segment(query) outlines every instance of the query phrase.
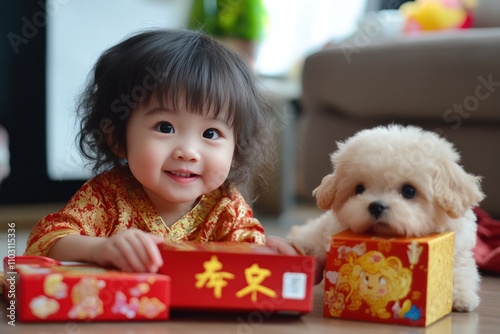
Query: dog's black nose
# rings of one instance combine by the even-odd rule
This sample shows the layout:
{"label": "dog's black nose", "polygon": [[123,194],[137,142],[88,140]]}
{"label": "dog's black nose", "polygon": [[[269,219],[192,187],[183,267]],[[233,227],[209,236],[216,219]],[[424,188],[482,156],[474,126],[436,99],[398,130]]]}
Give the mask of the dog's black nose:
{"label": "dog's black nose", "polygon": [[368,209],[371,215],[376,219],[378,219],[383,213],[387,208],[387,207],[384,203],[380,202],[372,202],[371,204],[370,202]]}

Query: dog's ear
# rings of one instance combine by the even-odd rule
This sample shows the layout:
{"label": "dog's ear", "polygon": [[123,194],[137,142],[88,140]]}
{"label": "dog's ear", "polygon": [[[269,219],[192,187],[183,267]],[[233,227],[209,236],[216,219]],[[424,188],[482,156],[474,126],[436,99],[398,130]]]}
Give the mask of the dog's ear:
{"label": "dog's ear", "polygon": [[436,164],[436,172],[434,176],[434,183],[435,199],[440,207],[444,209],[450,217],[457,218],[465,214],[466,211],[472,207],[477,205],[485,196],[482,192],[480,187],[481,177],[466,173],[461,166],[454,162],[441,161]]}
{"label": "dog's ear", "polygon": [[336,180],[335,173],[326,175],[322,180],[321,183],[317,188],[313,190],[313,194],[316,198],[317,205],[320,209],[325,210],[330,210],[332,207],[335,195],[335,186]]}

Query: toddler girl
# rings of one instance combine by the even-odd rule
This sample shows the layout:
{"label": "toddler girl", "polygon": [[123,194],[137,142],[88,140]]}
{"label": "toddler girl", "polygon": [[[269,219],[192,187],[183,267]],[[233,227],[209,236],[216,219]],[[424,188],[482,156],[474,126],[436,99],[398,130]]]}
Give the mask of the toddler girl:
{"label": "toddler girl", "polygon": [[[156,244],[175,240],[248,242],[266,244],[263,228],[235,186],[248,184],[266,162],[270,162],[273,115],[264,102],[256,86],[252,72],[242,59],[213,39],[198,32],[183,30],[156,30],[136,34],[104,52],[98,60],[79,104],[79,113],[82,118],[79,142],[82,153],[94,162],[95,177],[86,182],[60,212],[46,216],[36,225],[29,236],[26,255],[46,255],[59,260],[84,261],[131,271],[156,272],[163,263]],[[296,254],[292,246],[278,238],[268,238],[267,245],[281,253]]]}

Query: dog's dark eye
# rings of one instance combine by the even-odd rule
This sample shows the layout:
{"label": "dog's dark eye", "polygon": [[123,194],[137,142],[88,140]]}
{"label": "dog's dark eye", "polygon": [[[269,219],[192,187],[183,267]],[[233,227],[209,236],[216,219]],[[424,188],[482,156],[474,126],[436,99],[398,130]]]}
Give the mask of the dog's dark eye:
{"label": "dog's dark eye", "polygon": [[411,199],[411,198],[415,197],[416,193],[416,189],[412,186],[407,184],[408,185],[403,185],[401,192],[402,196],[407,199]]}
{"label": "dog's dark eye", "polygon": [[359,185],[357,185],[355,191],[356,195],[358,195],[364,192],[365,191],[365,187],[361,184]]}

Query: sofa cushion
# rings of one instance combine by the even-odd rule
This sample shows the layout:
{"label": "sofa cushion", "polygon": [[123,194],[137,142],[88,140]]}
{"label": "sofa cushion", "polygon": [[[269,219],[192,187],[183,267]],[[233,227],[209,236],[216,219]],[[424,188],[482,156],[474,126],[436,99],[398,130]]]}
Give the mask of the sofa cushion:
{"label": "sofa cushion", "polygon": [[304,64],[302,80],[304,104],[313,106],[307,110],[328,110],[343,114],[347,117],[370,117],[374,119],[384,119],[398,117],[409,119],[438,120],[455,124],[461,120],[476,121],[500,121],[500,69],[497,64],[500,57],[500,28],[483,28],[423,34],[376,41],[367,45],[358,44],[342,45],[315,53],[307,58]]}

